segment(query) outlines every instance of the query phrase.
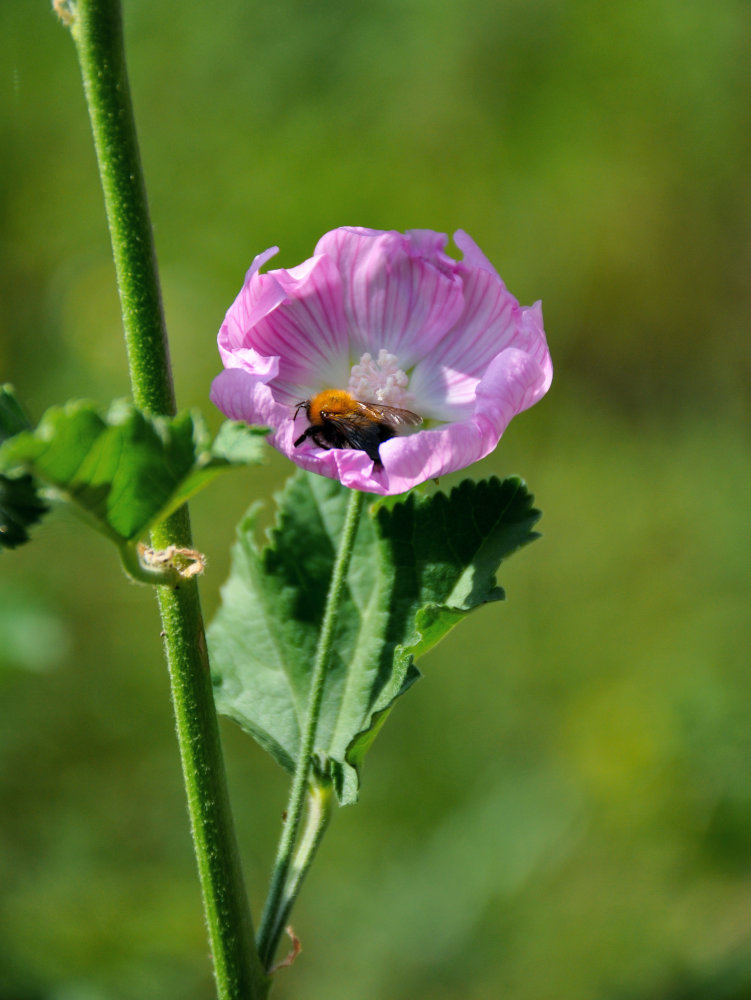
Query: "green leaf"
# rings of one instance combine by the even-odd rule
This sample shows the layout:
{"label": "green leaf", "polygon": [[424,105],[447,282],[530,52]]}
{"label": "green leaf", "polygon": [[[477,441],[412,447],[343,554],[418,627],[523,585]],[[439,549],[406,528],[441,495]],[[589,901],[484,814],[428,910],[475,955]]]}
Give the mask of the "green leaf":
{"label": "green leaf", "polygon": [[38,495],[35,483],[31,476],[26,475],[16,478],[9,478],[0,474],[0,549],[5,548],[13,549],[29,540],[28,528],[40,520],[48,508]]}
{"label": "green leaf", "polygon": [[[171,501],[160,514],[158,519],[162,519],[175,510],[202,489],[220,473],[229,469],[250,465],[260,464],[265,459],[265,438],[268,432],[268,428],[251,426],[241,422],[227,420],[221,426],[216,437],[208,449],[200,450],[196,455],[193,469],[174,492]],[[193,419],[199,419],[196,414]]]}
{"label": "green leaf", "polygon": [[[39,497],[36,484],[31,476],[26,474],[12,478],[0,474],[0,548],[14,548],[29,540],[28,528],[39,521],[48,508],[46,503]],[[10,385],[2,385],[0,389],[0,444],[30,427]]]}
{"label": "green leaf", "polygon": [[[360,524],[337,623],[337,634],[326,682],[315,747],[320,766],[330,772],[343,804],[357,800],[360,765],[395,700],[420,676],[413,661],[425,653],[474,607],[504,598],[494,578],[502,559],[537,536],[531,529],[539,516],[521,479],[466,481],[448,495],[410,496],[395,503],[376,501]],[[300,473],[291,479],[279,499],[279,513],[268,544],[260,551],[255,541],[255,513],[252,509],[239,526],[230,577],[222,590],[222,605],[208,632],[218,708],[245,728],[287,770],[294,770],[306,711],[310,676],[330,577],[349,493],[336,481]]]}
{"label": "green leaf", "polygon": [[12,385],[6,384],[0,387],[0,444],[10,437],[29,428],[30,424],[17,400]]}
{"label": "green leaf", "polygon": [[119,544],[140,539],[154,523],[168,515],[201,488],[221,470],[261,459],[263,430],[241,426],[221,430],[214,444],[200,414],[185,411],[173,418],[148,416],[126,401],[116,401],[104,417],[93,403],[79,400],[47,411],[36,429],[19,432],[0,447],[0,471],[12,477],[30,473],[59,492],[79,507],[96,527]]}

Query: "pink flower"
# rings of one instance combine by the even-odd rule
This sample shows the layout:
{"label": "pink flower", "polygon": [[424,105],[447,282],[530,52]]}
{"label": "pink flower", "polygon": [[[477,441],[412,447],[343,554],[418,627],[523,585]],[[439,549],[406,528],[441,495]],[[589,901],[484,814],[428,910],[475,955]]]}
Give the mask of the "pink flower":
{"label": "pink flower", "polygon": [[[225,369],[213,382],[210,398],[227,417],[271,427],[270,443],[300,466],[340,481],[347,487],[380,494],[399,494],[426,480],[460,469],[491,453],[513,416],[540,400],[551,384],[552,366],[543,328],[540,303],[522,308],[471,238],[460,230],[453,237],[464,258],[458,262],[444,253],[448,237],[425,229],[400,233],[345,227],[329,232],[320,239],[313,257],[296,267],[261,273],[260,269],[279,250],[273,247],[255,259],[219,333],[218,346]],[[304,407],[296,413],[297,405],[328,389],[347,390],[356,400],[409,410],[423,419],[420,429],[391,437],[379,445],[380,464],[356,447],[323,448],[309,436],[299,441],[310,423]]]}

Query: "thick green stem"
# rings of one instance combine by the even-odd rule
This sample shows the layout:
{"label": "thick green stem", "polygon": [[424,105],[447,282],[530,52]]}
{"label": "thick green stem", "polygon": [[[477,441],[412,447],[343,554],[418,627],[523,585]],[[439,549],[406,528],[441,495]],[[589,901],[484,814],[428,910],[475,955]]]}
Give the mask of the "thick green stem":
{"label": "thick green stem", "polygon": [[175,414],[175,404],[157,265],[126,67],[120,5],[119,0],[76,0],[71,29],[76,46],[92,128],[112,245],[122,312],[134,400],[139,408],[159,414]]}
{"label": "thick green stem", "polygon": [[[133,395],[138,407],[159,414],[175,414],[175,404],[159,280],[126,69],[119,0],[78,0],[75,5],[58,0],[56,10],[71,27],[81,68],[104,195],[123,316]],[[158,593],[182,765],[219,997],[223,1000],[261,1000],[267,995],[269,982],[258,959],[231,814],[196,580],[184,580],[158,588]],[[154,530],[151,540],[155,548],[192,548],[188,511],[184,506]]]}
{"label": "thick green stem", "polygon": [[[256,949],[230,807],[198,592],[195,581],[189,580],[170,587],[158,587],[158,593],[165,647],[170,673],[177,731],[194,843],[215,969],[218,997],[222,1000],[261,1000],[267,996],[269,982],[263,971]],[[166,548],[177,537],[190,537],[187,510],[183,507],[152,532],[152,540],[157,548]]]}
{"label": "thick green stem", "polygon": [[291,905],[287,905],[290,869],[309,783],[313,752],[328,665],[330,660],[336,623],[365,495],[357,491],[352,491],[330,584],[311,679],[307,710],[296,767],[268,895],[258,934],[258,949],[264,968],[269,968]]}

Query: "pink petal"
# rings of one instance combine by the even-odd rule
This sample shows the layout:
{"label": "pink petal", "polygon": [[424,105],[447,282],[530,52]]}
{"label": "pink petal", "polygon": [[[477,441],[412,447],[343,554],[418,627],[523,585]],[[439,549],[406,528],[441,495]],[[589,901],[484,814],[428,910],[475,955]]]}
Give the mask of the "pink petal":
{"label": "pink petal", "polygon": [[337,479],[349,488],[371,493],[384,494],[388,492],[384,485],[383,470],[376,469],[373,463],[364,452],[350,449],[339,449],[323,450],[305,443],[292,455],[288,455],[300,466],[310,471],[333,479]]}
{"label": "pink petal", "polygon": [[537,363],[543,373],[543,381],[541,389],[529,405],[539,400],[548,390],[552,382],[553,372],[552,360],[550,355],[544,330],[541,300],[531,306],[521,308],[521,321],[519,334],[515,341],[515,345],[529,354]]}
{"label": "pink petal", "polygon": [[244,421],[251,424],[274,427],[282,425],[286,422],[290,423],[291,409],[277,401],[268,386],[262,381],[241,368],[230,368],[222,372],[213,380],[210,393],[210,399],[218,409],[231,419]]}
{"label": "pink petal", "polygon": [[499,282],[503,285],[502,280],[496,270],[471,237],[464,230],[457,230],[454,234],[453,238],[456,245],[463,253],[463,263],[470,268],[481,268],[489,272],[496,277]]}
{"label": "pink petal", "polygon": [[507,348],[494,359],[477,388],[477,399],[475,418],[478,423],[489,422],[491,434],[498,440],[514,416],[531,406],[543,396],[549,387],[552,369],[540,364],[532,354],[516,348]]}
{"label": "pink petal", "polygon": [[[455,323],[463,309],[461,281],[453,261],[453,270],[422,254],[441,252],[447,241],[444,235],[417,231],[414,238],[394,232],[381,232],[343,228],[335,230],[322,238],[316,249],[334,261],[342,277],[345,308],[355,353],[369,352],[375,356],[382,347],[396,355],[402,368],[407,369],[428,352]],[[451,260],[442,254],[444,261]]]}
{"label": "pink petal", "polygon": [[464,310],[454,327],[415,368],[410,383],[410,390],[423,416],[445,420],[460,419],[468,414],[467,407],[472,405],[476,385],[494,356],[520,336],[521,311],[515,298],[508,293],[500,280],[485,269],[476,269],[466,274],[464,285]]}
{"label": "pink petal", "polygon": [[325,256],[317,256],[294,268],[260,274],[252,269],[239,295],[228,313],[219,335],[219,346],[225,364],[243,348],[250,348],[259,355],[279,358],[278,378],[289,386],[317,388],[346,383],[349,376],[349,339],[343,306],[341,280],[333,263]]}

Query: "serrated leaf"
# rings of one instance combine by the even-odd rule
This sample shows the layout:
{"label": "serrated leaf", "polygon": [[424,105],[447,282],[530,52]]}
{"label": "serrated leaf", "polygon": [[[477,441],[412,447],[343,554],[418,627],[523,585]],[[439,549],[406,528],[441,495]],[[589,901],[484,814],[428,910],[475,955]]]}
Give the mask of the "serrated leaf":
{"label": "serrated leaf", "polygon": [[10,437],[29,428],[30,424],[17,400],[12,385],[6,384],[0,387],[0,444]]}
{"label": "serrated leaf", "polygon": [[38,495],[33,478],[27,475],[16,478],[10,478],[0,475],[0,548],[13,549],[29,540],[28,529],[40,520],[48,508]]}
{"label": "serrated leaf", "polygon": [[212,461],[218,466],[222,463],[229,465],[242,465],[257,464],[263,459],[265,438],[268,433],[268,428],[251,426],[239,421],[227,420],[221,425],[211,446]]}
{"label": "serrated leaf", "polygon": [[[336,641],[326,681],[315,746],[319,764],[329,770],[343,804],[357,800],[358,772],[363,758],[395,701],[420,675],[413,663],[475,607],[504,597],[494,578],[501,560],[537,535],[531,529],[539,516],[521,479],[463,483],[449,495],[415,496],[387,505],[375,502],[360,523],[338,619]],[[255,516],[251,510],[239,527],[230,577],[222,591],[222,606],[208,631],[218,707],[250,733],[288,770],[294,769],[306,712],[310,677],[325,600],[350,491],[334,481],[307,474],[293,476],[279,499],[278,519],[263,550],[254,542]]]}
{"label": "serrated leaf", "polygon": [[167,516],[201,490],[221,472],[237,467],[259,464],[265,459],[265,438],[268,432],[267,428],[251,426],[241,422],[227,420],[221,426],[216,437],[208,449],[204,449],[197,454],[193,469],[174,492],[171,501],[159,515],[159,519]]}
{"label": "serrated leaf", "polygon": [[[12,479],[0,474],[0,548],[15,548],[29,540],[28,528],[38,522],[49,507],[38,495],[37,486],[32,477],[26,474]],[[0,443],[27,429],[30,425],[21,408],[10,385],[2,385],[0,389]]]}
{"label": "serrated leaf", "polygon": [[[29,472],[53,487],[83,510],[97,528],[117,542],[139,540],[155,522],[172,512],[222,469],[239,463],[227,452],[226,439],[215,453],[210,435],[200,414],[185,411],[173,418],[145,415],[128,402],[116,401],[105,416],[91,402],[77,401],[48,410],[36,429],[20,432],[0,446],[0,471],[12,476]],[[261,460],[261,432],[249,427],[231,432],[246,438],[244,451],[236,442],[235,452],[242,455],[242,463]]]}

